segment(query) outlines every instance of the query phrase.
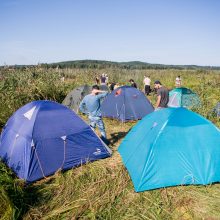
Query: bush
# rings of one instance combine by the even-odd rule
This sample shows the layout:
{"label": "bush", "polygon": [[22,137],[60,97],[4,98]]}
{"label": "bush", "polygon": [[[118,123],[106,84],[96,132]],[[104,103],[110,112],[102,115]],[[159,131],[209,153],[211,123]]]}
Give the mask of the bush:
{"label": "bush", "polygon": [[35,69],[36,70],[28,70],[22,71],[18,70],[14,72],[4,71],[3,75],[5,79],[0,82],[0,126],[4,125],[9,117],[19,108],[24,105],[34,100],[53,100],[59,102],[63,100],[66,95],[66,88],[65,83],[61,82],[59,74],[53,72]]}

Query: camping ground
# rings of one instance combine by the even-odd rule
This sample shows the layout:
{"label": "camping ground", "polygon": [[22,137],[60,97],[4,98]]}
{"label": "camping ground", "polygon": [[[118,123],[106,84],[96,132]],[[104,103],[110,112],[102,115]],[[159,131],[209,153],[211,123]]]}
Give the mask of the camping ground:
{"label": "camping ground", "polygon": [[[117,151],[118,146],[129,130],[136,122],[122,123],[114,120],[104,119],[108,137],[111,143],[110,147],[113,151],[112,157],[92,163],[64,172],[59,172],[52,176],[30,185],[26,185],[14,176],[12,172],[0,162],[0,219],[6,219],[121,219],[220,219],[220,183],[206,186],[180,186],[135,193],[133,185]],[[220,119],[211,116],[211,110],[220,100],[220,71],[202,70],[177,70],[173,69],[159,70],[129,70],[116,68],[96,69],[45,69],[41,67],[34,67],[23,69],[0,69],[0,76],[0,123],[1,129],[13,112],[23,105],[33,100],[44,99],[54,100],[61,103],[67,93],[77,86],[87,83],[94,84],[95,75],[99,75],[104,72],[108,74],[110,82],[115,81],[123,85],[132,77],[143,90],[142,80],[144,75],[149,75],[152,80],[160,79],[162,83],[170,89],[174,87],[175,77],[180,74],[183,80],[183,85],[195,91],[201,98],[202,106],[194,111],[204,116],[220,127]],[[155,104],[156,96],[152,94],[149,99]],[[65,75],[65,82],[60,81],[61,75]]]}

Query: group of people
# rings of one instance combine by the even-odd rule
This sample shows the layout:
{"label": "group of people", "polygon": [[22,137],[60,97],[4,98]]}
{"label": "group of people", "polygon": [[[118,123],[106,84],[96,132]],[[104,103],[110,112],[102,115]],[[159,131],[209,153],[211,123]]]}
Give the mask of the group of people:
{"label": "group of people", "polygon": [[[149,95],[151,92],[152,91],[150,86],[151,84],[151,80],[149,76],[144,76],[143,85],[144,83],[144,91],[146,95]],[[177,88],[182,86],[182,81],[181,76],[177,76],[175,80],[175,87]],[[129,79],[131,80],[129,81],[133,87],[137,88],[137,84],[135,83],[133,79]]]}
{"label": "group of people", "polygon": [[[96,76],[95,79],[95,84],[98,85],[105,85],[109,86],[110,91],[112,91],[117,88],[120,87],[119,83],[117,83],[113,82],[109,83],[109,79],[107,74],[103,73],[99,76]],[[151,89],[151,80],[149,76],[144,76],[143,82],[144,86],[144,88],[143,90],[146,95],[148,95],[153,91],[157,92],[156,91],[156,89]],[[175,80],[175,86],[176,88],[181,87],[182,83],[182,81],[181,76],[177,76]],[[131,86],[135,88],[138,88],[137,83],[132,79],[129,80],[130,86]]]}
{"label": "group of people", "polygon": [[[102,119],[101,108],[101,100],[106,96],[107,96],[108,92],[101,90],[100,90],[98,85],[94,85],[90,94],[84,97],[80,104],[79,109],[80,111],[88,116],[90,123],[90,127],[95,130],[96,126],[99,128],[101,135],[101,139],[106,143],[108,143],[104,124]],[[161,84],[162,83],[158,80],[154,82],[154,87],[157,92],[157,99],[155,107],[155,111],[160,109],[162,108],[166,108],[168,104],[169,100],[169,90]],[[150,90],[150,83],[151,81],[149,77],[145,77],[144,80],[145,86],[145,90],[146,94],[149,94]],[[135,85],[135,82],[130,80],[130,82],[136,89]]]}
{"label": "group of people", "polygon": [[[150,89],[150,83],[151,81],[149,77],[144,76],[144,81],[143,79],[144,87],[144,91],[146,95],[150,95],[149,94],[151,90]],[[132,79],[130,79],[129,82],[131,87],[138,88],[137,83]]]}
{"label": "group of people", "polygon": [[102,73],[100,77],[96,76],[95,79],[96,85],[100,85],[98,84],[104,85],[108,85],[108,75],[104,73]]}

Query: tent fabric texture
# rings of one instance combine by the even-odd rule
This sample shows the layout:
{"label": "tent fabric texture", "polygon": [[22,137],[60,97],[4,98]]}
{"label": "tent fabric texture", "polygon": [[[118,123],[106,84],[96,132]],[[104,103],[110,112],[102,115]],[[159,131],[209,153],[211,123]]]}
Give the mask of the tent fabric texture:
{"label": "tent fabric texture", "polygon": [[141,119],[148,114],[154,111],[154,109],[151,103],[141,91],[133,87],[129,86],[124,86],[116,89],[106,97],[101,106],[102,116],[117,119],[123,122],[125,122],[131,120],[136,120]]}
{"label": "tent fabric texture", "polygon": [[190,89],[182,87],[180,88],[176,88],[169,92],[169,101],[168,106],[171,107],[179,107],[194,108],[198,108],[200,105],[200,100],[197,94],[193,92]]}
{"label": "tent fabric texture", "polygon": [[213,110],[214,115],[218,117],[220,117],[220,102],[218,103],[217,104]]}
{"label": "tent fabric texture", "polygon": [[111,156],[111,151],[84,121],[71,110],[64,106],[55,102],[49,101],[34,101],[22,107],[13,114],[5,126],[1,135],[0,144],[0,156],[5,163],[16,173],[18,177],[28,182],[33,182],[42,178],[53,174],[59,170],[66,170],[88,162],[97,160]]}
{"label": "tent fabric texture", "polygon": [[148,115],[134,126],[124,139],[118,150],[134,184],[135,191],[137,192],[159,188],[179,185],[200,184],[204,185],[220,181],[220,131],[216,126],[206,119],[199,115],[191,111],[184,108],[168,108],[156,111]]}
{"label": "tent fabric texture", "polygon": [[88,85],[84,85],[80,87],[78,87],[76,88],[71,91],[66,97],[63,101],[62,104],[75,111],[75,112],[79,112],[78,111],[80,103],[84,97],[90,93],[92,89],[92,87]]}

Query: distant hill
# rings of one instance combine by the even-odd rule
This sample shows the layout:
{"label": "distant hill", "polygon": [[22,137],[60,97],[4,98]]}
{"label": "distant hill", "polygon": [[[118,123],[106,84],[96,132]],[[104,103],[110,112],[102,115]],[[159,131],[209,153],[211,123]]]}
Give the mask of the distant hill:
{"label": "distant hill", "polygon": [[91,68],[95,69],[112,68],[133,69],[193,69],[216,70],[220,70],[220,66],[207,66],[187,65],[170,65],[158,64],[154,64],[143,62],[138,61],[122,62],[103,61],[101,60],[79,60],[75,61],[68,61],[55,63],[47,64],[41,64],[50,67],[57,68],[55,67],[64,68]]}
{"label": "distant hill", "polygon": [[[124,62],[114,62],[110,61],[94,60],[77,60],[73,61],[68,61],[53,63],[44,63],[40,64],[41,67],[50,68],[62,68],[60,69],[67,68],[85,68],[98,69],[111,68],[132,69],[177,69],[181,70],[186,69],[193,69],[198,70],[196,69],[209,70],[220,70],[220,66],[207,66],[187,65],[173,65],[157,64],[153,64],[145,62],[136,61]],[[33,65],[14,65],[9,67],[15,68],[36,67]]]}

